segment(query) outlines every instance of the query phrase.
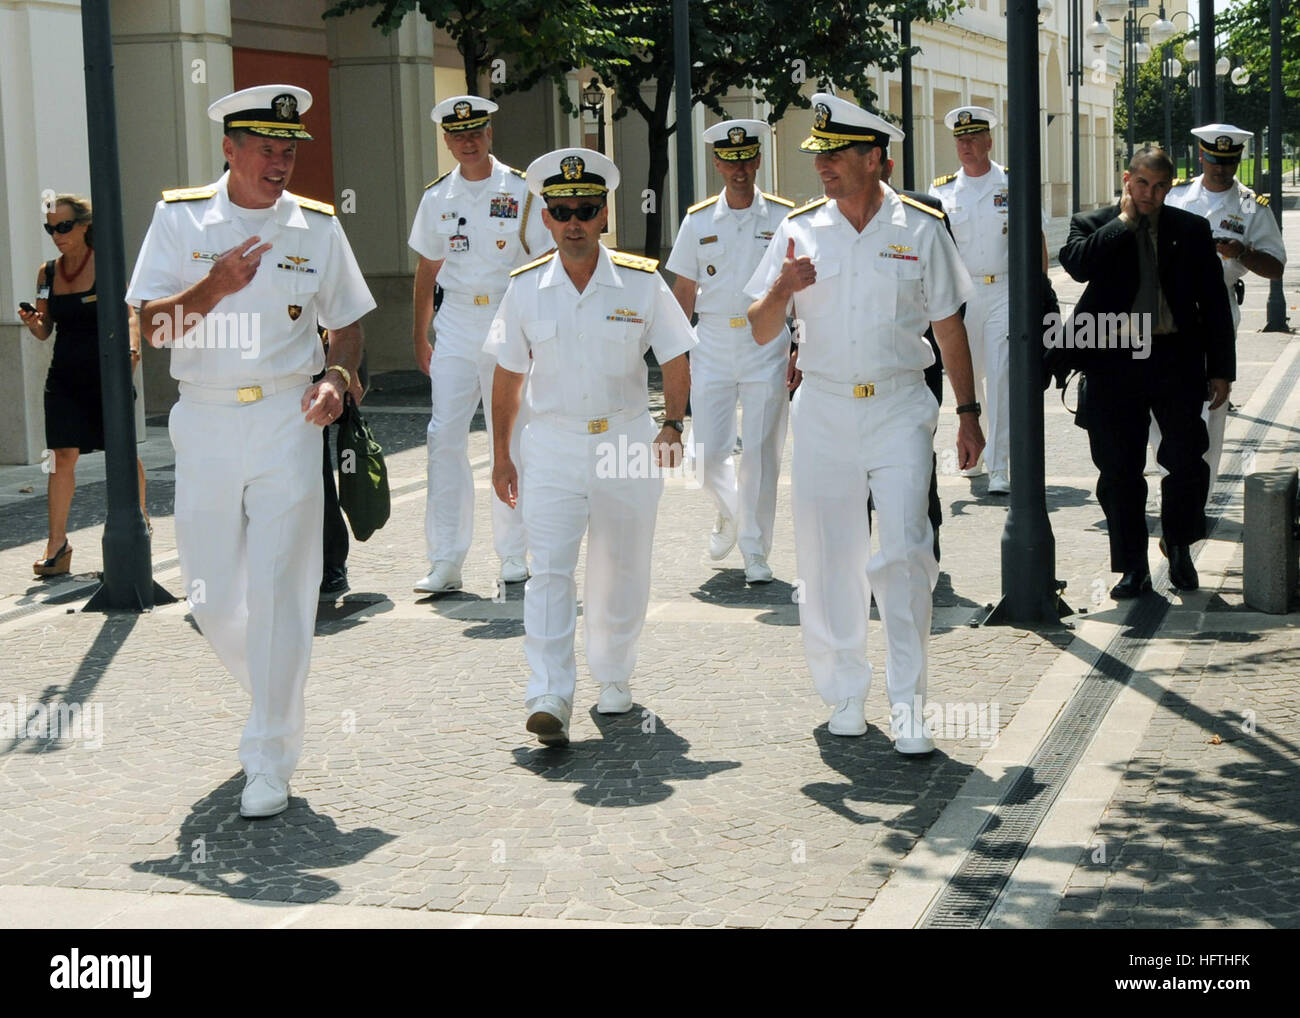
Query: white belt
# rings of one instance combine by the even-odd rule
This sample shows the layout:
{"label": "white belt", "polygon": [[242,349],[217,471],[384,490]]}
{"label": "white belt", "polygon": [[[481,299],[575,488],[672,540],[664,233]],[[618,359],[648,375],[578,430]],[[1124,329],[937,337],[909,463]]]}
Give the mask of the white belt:
{"label": "white belt", "polygon": [[731,315],[713,312],[699,313],[699,324],[703,325],[727,327],[732,329],[749,328],[750,324],[746,314]]}
{"label": "white belt", "polygon": [[600,417],[586,418],[550,413],[533,414],[529,417],[530,422],[541,422],[556,429],[574,433],[593,435],[602,434],[610,430],[615,425],[625,423],[648,415],[648,410],[620,410]]}
{"label": "white belt", "polygon": [[882,396],[909,386],[924,383],[924,372],[919,370],[899,372],[882,380],[863,382],[837,382],[807,373],[803,375],[802,384],[826,393],[847,398],[866,398],[874,396]]}
{"label": "white belt", "polygon": [[496,294],[476,294],[455,292],[444,289],[443,303],[449,302],[457,305],[474,306],[490,306],[498,304],[504,295],[504,291]]}
{"label": "white belt", "polygon": [[179,391],[182,396],[193,402],[235,405],[245,403],[253,403],[277,393],[293,389],[301,394],[310,383],[310,375],[294,374],[240,387],[232,385],[216,386],[184,381],[179,381]]}
{"label": "white belt", "polygon": [[984,274],[968,273],[972,282],[980,284],[993,284],[1007,281],[1009,273],[1004,272],[993,274]]}

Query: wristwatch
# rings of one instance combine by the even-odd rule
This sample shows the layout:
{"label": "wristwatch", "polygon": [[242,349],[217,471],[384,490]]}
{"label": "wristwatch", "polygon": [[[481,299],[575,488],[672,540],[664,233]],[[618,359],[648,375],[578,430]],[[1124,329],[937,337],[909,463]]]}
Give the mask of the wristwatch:
{"label": "wristwatch", "polygon": [[684,433],[684,422],[679,419],[669,419],[664,416],[660,422],[662,427],[669,427],[675,430],[680,434]]}
{"label": "wristwatch", "polygon": [[959,415],[967,413],[972,413],[978,417],[981,413],[981,406],[979,402],[971,402],[973,403],[963,404],[956,407],[955,413]]}

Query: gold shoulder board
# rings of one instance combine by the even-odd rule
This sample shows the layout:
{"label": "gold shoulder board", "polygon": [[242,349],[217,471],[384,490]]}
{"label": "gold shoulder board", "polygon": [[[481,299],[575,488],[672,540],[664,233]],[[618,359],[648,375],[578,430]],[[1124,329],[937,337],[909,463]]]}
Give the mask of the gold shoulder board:
{"label": "gold shoulder board", "polygon": [[903,194],[898,194],[899,199],[905,204],[940,219],[944,219],[944,212],[917,201]]}
{"label": "gold shoulder board", "polygon": [[521,179],[526,179],[526,172],[512,167],[506,167],[510,170],[508,171]]}
{"label": "gold shoulder board", "polygon": [[763,196],[768,200],[787,207],[792,208],[794,207],[794,202],[777,195],[765,192],[762,192]]}
{"label": "gold shoulder board", "polygon": [[556,252],[553,250],[546,254],[530,262],[511,271],[510,275],[512,278],[533,269],[543,265],[553,258]]}
{"label": "gold shoulder board", "polygon": [[819,207],[827,202],[827,198],[824,196],[814,199],[795,209],[788,214],[787,218],[792,218],[800,215]]}
{"label": "gold shoulder board", "polygon": [[335,216],[335,209],[333,205],[305,197],[297,196],[297,200],[300,207],[330,216]]}
{"label": "gold shoulder board", "polygon": [[210,186],[206,187],[198,187],[171,189],[162,191],[162,199],[166,202],[190,201],[211,198],[216,194],[216,188]]}
{"label": "gold shoulder board", "polygon": [[688,207],[688,214],[701,210],[713,204],[718,200],[718,196],[716,195],[696,203]]}
{"label": "gold shoulder board", "polygon": [[453,171],[449,170],[440,175],[424,187],[426,191],[436,185],[449,175]]}
{"label": "gold shoulder board", "polygon": [[932,186],[936,187],[944,185],[956,179],[957,175],[956,173],[949,174],[934,178]]}
{"label": "gold shoulder board", "polygon": [[1267,207],[1269,204],[1269,197],[1265,195],[1255,195],[1255,202],[1261,206]]}
{"label": "gold shoulder board", "polygon": [[658,260],[629,254],[611,249],[609,253],[612,261],[617,265],[645,272],[655,272],[659,264]]}
{"label": "gold shoulder board", "polygon": [[1171,187],[1179,187],[1187,185],[1191,183],[1191,178],[1177,178],[1172,181]]}

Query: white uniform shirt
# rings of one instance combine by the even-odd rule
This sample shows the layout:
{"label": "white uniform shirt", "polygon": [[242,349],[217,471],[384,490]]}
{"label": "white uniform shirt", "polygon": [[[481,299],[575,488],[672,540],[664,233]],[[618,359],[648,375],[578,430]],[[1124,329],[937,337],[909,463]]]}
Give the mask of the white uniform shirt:
{"label": "white uniform shirt", "polygon": [[[1009,271],[1009,201],[1008,178],[1004,167],[990,159],[990,171],[980,176],[970,178],[962,168],[949,180],[932,186],[929,193],[940,200],[949,219],[962,261],[972,276],[1003,275]],[[1047,220],[1046,214],[1040,210],[1041,226],[1045,228]]]}
{"label": "white uniform shirt", "polygon": [[763,297],[781,272],[789,239],[794,238],[796,256],[810,256],[816,271],[816,282],[795,294],[790,306],[802,329],[796,329],[796,341],[800,342],[799,367],[805,373],[838,383],[858,383],[883,380],[901,372],[926,369],[935,357],[923,334],[929,323],[953,315],[972,293],[972,286],[937,212],[909,204],[884,184],[882,205],[860,234],[844,217],[833,200],[821,199],[791,213],[777,230],[766,254],[745,289],[755,301]]}
{"label": "white uniform shirt", "polygon": [[[1166,198],[1166,204],[1202,216],[1210,222],[1215,240],[1235,240],[1272,256],[1285,264],[1286,254],[1282,238],[1272,211],[1257,202],[1255,193],[1234,178],[1230,187],[1221,192],[1213,192],[1203,187],[1203,176],[1197,176],[1191,183],[1172,188]],[[1249,272],[1239,259],[1221,258],[1225,284],[1230,289]],[[1235,296],[1231,302],[1236,313]]]}
{"label": "white uniform shirt", "polygon": [[159,202],[139,254],[125,300],[134,306],[180,293],[205,278],[215,257],[257,235],[273,247],[261,256],[259,267],[248,285],[218,302],[201,326],[173,339],[170,374],[182,382],[236,388],[294,375],[311,376],[324,369],[324,356],[316,322],[331,330],[351,325],[376,306],[337,217],[311,208],[314,203],[285,191],[270,210],[245,210],[233,205],[228,197],[228,172],[213,187],[180,192],[201,197]]}
{"label": "white uniform shirt", "polygon": [[482,181],[465,181],[459,166],[427,187],[418,208],[408,242],[410,247],[427,259],[443,262],[436,279],[451,300],[487,296],[494,306],[509,285],[509,272],[555,246],[540,217],[541,201],[530,198],[524,174],[491,157],[491,174]]}
{"label": "white uniform shirt", "polygon": [[[484,349],[506,370],[522,374],[531,371],[528,397],[531,413],[590,419],[609,416],[621,411],[640,412],[648,407],[648,373],[643,354],[652,348],[660,365],[692,349],[697,343],[687,320],[659,272],[620,265],[601,244],[596,271],[580,295],[556,255],[515,276],[499,308]],[[650,267],[654,262],[615,253],[616,258]]]}
{"label": "white uniform shirt", "polygon": [[786,329],[769,344],[756,344],[746,315],[750,300],[743,290],[765,252],[775,231],[794,205],[758,190],[749,208],[733,209],[727,204],[725,190],[722,194],[693,206],[683,220],[666,265],[667,270],[695,281],[698,348],[692,352],[692,377],[734,381],[766,381],[776,374],[782,376],[789,349],[789,335]]}

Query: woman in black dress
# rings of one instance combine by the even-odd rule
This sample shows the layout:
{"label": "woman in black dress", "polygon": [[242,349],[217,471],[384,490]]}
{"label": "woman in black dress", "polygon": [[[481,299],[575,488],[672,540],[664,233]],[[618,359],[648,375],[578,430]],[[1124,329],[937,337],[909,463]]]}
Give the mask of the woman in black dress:
{"label": "woman in black dress", "polygon": [[[20,317],[31,333],[42,341],[57,334],[44,394],[46,447],[53,455],[49,470],[48,495],[49,535],[44,558],[33,563],[37,577],[69,573],[72,549],[67,540],[66,524],[75,486],[75,466],[80,453],[104,449],[104,432],[100,383],[91,200],[75,195],[58,195],[46,216],[45,228],[61,255],[38,269],[36,311],[19,310]],[[133,369],[140,356],[138,332],[132,328],[131,353]],[[142,513],[145,506],[145,483],[143,465],[137,460]]]}

